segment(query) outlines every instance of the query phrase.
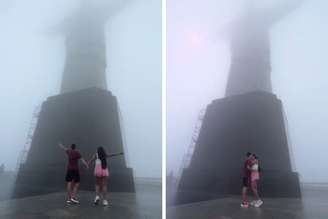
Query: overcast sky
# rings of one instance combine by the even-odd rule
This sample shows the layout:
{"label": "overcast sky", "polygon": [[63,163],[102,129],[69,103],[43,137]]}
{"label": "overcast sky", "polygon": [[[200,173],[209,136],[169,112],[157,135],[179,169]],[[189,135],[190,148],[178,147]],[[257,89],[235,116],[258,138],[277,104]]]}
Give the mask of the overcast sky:
{"label": "overcast sky", "polygon": [[[62,37],[53,33],[53,27],[65,16],[76,8],[77,0],[0,0],[0,79],[1,83],[0,92],[1,106],[0,122],[0,163],[4,162],[10,169],[15,169],[18,153],[23,147],[34,108],[38,106],[49,96],[58,94],[64,62],[65,51]],[[243,0],[230,1],[226,0],[167,0],[168,5],[167,14],[167,46],[168,63],[167,70],[167,124],[168,170],[176,169],[180,167],[182,157],[188,147],[198,112],[214,99],[223,97],[230,62],[228,42],[222,36],[225,28],[242,10]],[[274,91],[283,102],[288,119],[294,158],[297,170],[305,181],[328,181],[328,172],[327,149],[328,99],[326,94],[328,65],[326,59],[328,51],[328,31],[325,27],[328,20],[328,2],[323,0],[308,0],[297,10],[274,26],[271,32],[272,52],[272,79]],[[160,176],[161,150],[161,6],[160,0],[135,0],[109,22],[106,29],[107,38],[108,80],[109,89],[117,96],[123,115],[129,165],[134,167],[138,176]],[[271,1],[264,0],[263,5]]]}
{"label": "overcast sky", "polygon": [[[1,110],[0,119],[0,163],[5,163],[9,169],[15,169],[18,156],[24,145],[34,109],[38,106],[48,97],[59,93],[65,55],[64,40],[63,36],[56,34],[56,25],[66,16],[76,9],[79,0],[0,0],[0,82],[0,106]],[[134,168],[136,176],[149,177],[161,177],[161,0],[134,0],[108,22],[106,27],[107,51],[107,80],[109,89],[118,99],[122,114],[126,145],[128,165]]]}
{"label": "overcast sky", "polygon": [[[203,0],[167,0],[168,4],[167,15],[167,63],[167,148],[167,169],[176,171],[180,168],[182,158],[190,143],[197,116],[200,110],[205,108],[213,99],[222,98],[224,94],[230,62],[229,42],[224,39],[224,31],[232,20],[238,17],[243,8],[244,0]],[[296,169],[301,175],[301,180],[311,182],[328,182],[328,159],[328,137],[327,133],[328,115],[328,98],[327,94],[328,76],[328,42],[328,30],[325,26],[328,21],[328,2],[323,0],[304,1],[303,5],[275,25],[271,31],[272,57],[272,80],[274,93],[282,100],[288,119],[293,155]],[[269,0],[259,1],[253,0],[260,7],[266,7],[272,3],[285,2]]]}

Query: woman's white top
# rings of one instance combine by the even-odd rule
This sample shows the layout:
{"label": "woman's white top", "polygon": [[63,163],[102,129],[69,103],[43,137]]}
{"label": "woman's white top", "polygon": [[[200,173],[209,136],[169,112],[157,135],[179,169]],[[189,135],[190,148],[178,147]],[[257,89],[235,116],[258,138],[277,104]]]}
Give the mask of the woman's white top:
{"label": "woman's white top", "polygon": [[258,164],[253,164],[251,168],[253,171],[258,171]]}
{"label": "woman's white top", "polygon": [[96,153],[96,157],[95,164],[97,165],[101,164],[101,160],[99,158],[98,153]]}

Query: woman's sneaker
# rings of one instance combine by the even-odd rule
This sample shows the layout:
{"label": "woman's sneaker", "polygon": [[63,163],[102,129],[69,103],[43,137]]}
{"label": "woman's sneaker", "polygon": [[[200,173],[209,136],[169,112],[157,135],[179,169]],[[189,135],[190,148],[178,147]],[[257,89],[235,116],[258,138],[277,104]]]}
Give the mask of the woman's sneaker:
{"label": "woman's sneaker", "polygon": [[107,200],[103,200],[103,204],[104,206],[108,206],[108,204],[109,204]]}
{"label": "woman's sneaker", "polygon": [[248,202],[242,202],[241,205],[242,208],[248,208],[249,206]]}
{"label": "woman's sneaker", "polygon": [[100,197],[98,196],[96,196],[94,202],[95,205],[98,205],[100,201]]}
{"label": "woman's sneaker", "polygon": [[255,200],[254,207],[255,207],[259,208],[263,203],[263,201],[261,200],[257,200],[256,202]]}
{"label": "woman's sneaker", "polygon": [[70,201],[75,204],[79,204],[80,202],[75,198],[71,198]]}
{"label": "woman's sneaker", "polygon": [[255,206],[255,205],[257,201],[258,200],[254,200],[250,202],[249,205],[251,206]]}

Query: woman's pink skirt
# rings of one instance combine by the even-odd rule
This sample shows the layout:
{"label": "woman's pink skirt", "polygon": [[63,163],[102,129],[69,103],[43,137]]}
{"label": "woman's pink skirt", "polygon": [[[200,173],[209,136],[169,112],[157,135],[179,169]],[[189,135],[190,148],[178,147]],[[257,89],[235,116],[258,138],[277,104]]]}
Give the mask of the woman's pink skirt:
{"label": "woman's pink skirt", "polygon": [[109,173],[108,168],[104,169],[100,166],[102,165],[97,165],[95,166],[94,175],[97,177],[108,177],[109,175]]}
{"label": "woman's pink skirt", "polygon": [[251,181],[255,181],[260,179],[259,172],[255,171],[257,172],[251,172]]}

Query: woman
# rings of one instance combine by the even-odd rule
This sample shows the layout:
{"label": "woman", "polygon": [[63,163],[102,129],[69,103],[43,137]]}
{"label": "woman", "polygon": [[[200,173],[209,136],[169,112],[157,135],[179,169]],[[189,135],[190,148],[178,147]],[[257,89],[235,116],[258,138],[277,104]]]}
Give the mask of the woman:
{"label": "woman", "polygon": [[255,206],[256,207],[260,207],[263,203],[263,202],[260,198],[258,192],[258,182],[260,178],[260,169],[258,157],[254,154],[253,155],[254,159],[253,159],[251,167],[251,187],[253,192],[256,199],[252,203],[251,201],[251,205]]}
{"label": "woman", "polygon": [[252,162],[251,171],[251,182],[256,182],[258,181],[260,177],[259,172],[259,162],[258,157],[254,154],[253,156],[254,158]]}
{"label": "woman", "polygon": [[107,155],[103,147],[99,147],[98,146],[97,151],[89,161],[89,163],[95,161],[95,165],[94,174],[96,178],[96,186],[95,184],[96,196],[94,202],[94,204],[98,205],[100,201],[100,193],[102,193],[103,197],[103,205],[107,207],[108,203],[106,196],[107,196],[107,183],[109,175],[109,172],[107,162],[107,158],[123,154],[123,152],[119,153],[111,154]]}

